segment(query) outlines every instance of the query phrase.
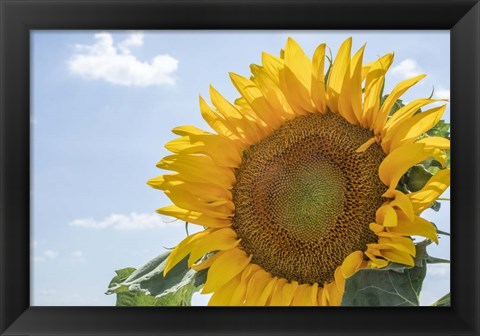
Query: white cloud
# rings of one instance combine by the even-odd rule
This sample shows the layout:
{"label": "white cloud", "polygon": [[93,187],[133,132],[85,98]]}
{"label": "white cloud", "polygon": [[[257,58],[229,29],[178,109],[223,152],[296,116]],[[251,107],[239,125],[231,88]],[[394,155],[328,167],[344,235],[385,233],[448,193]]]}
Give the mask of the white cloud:
{"label": "white cloud", "polygon": [[55,251],[51,250],[45,250],[43,254],[46,258],[50,259],[54,259],[59,256],[59,253]]}
{"label": "white cloud", "polygon": [[43,262],[47,260],[52,260],[58,257],[59,255],[60,254],[56,251],[52,250],[45,250],[42,254],[33,256],[33,261],[36,262]]}
{"label": "white cloud", "polygon": [[131,48],[143,46],[143,32],[133,32],[125,39],[119,43],[115,43],[111,34],[106,32],[94,34],[95,43],[91,45],[83,45],[79,44],[75,45],[75,52],[68,62],[69,68],[71,72],[86,79],[100,79],[115,84],[129,86],[172,85],[176,84],[173,75],[178,67],[178,61],[167,54],[155,56],[150,62],[141,61],[131,53]]}
{"label": "white cloud", "polygon": [[401,77],[405,78],[409,78],[417,76],[423,73],[416,61],[412,59],[405,59],[396,66],[395,65],[392,69],[392,74],[401,76]]}
{"label": "white cloud", "polygon": [[450,275],[450,265],[448,264],[429,264],[427,270],[429,275],[440,278],[447,277],[451,276]]}
{"label": "white cloud", "polygon": [[68,225],[93,229],[104,229],[127,230],[133,230],[152,229],[164,227],[172,225],[164,222],[159,214],[151,213],[137,213],[133,212],[128,215],[118,214],[112,214],[102,220],[97,220],[90,218],[80,219],[76,219],[70,222]]}
{"label": "white cloud", "polygon": [[441,87],[437,90],[435,90],[434,95],[435,98],[440,99],[450,99],[450,89],[446,89]]}
{"label": "white cloud", "polygon": [[130,34],[128,38],[119,43],[118,46],[119,50],[124,54],[129,54],[131,53],[130,48],[133,47],[138,47],[143,45],[143,32],[135,32]]}
{"label": "white cloud", "polygon": [[77,258],[81,258],[83,256],[83,252],[80,250],[78,250],[71,253],[71,255],[72,257]]}

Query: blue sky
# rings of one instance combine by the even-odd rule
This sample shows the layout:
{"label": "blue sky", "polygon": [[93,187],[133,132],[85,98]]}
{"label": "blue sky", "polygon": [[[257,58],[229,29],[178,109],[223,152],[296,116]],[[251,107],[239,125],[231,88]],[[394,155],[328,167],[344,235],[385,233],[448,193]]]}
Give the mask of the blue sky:
{"label": "blue sky", "polygon": [[[370,61],[388,52],[395,51],[395,59],[386,82],[385,92],[389,92],[398,81],[425,72],[429,76],[404,96],[405,101],[429,95],[435,86],[435,97],[449,98],[450,78],[450,47],[448,31],[389,32],[273,31],[149,31],[145,32],[95,31],[33,31],[32,36],[32,106],[31,124],[32,134],[32,305],[114,305],[115,297],[103,295],[115,269],[127,267],[138,267],[164,251],[163,247],[172,247],[185,237],[183,224],[156,214],[154,210],[169,204],[167,197],[146,185],[148,179],[162,174],[154,165],[169,152],[162,146],[174,137],[170,130],[176,126],[190,124],[209,129],[199,113],[198,96],[208,97],[209,84],[213,84],[226,98],[235,99],[237,95],[228,75],[230,71],[248,76],[250,63],[259,64],[262,50],[277,55],[289,36],[293,36],[310,56],[318,44],[326,42],[334,54],[345,37],[352,36],[355,50],[366,42],[365,60]],[[422,304],[429,304],[449,292],[450,274],[448,264],[430,266],[421,297]],[[449,231],[450,223],[449,202],[443,202],[439,214],[428,209],[424,214],[444,231]],[[444,258],[450,258],[450,240],[442,235],[440,246],[431,246],[430,254]],[[209,298],[204,295],[195,295],[194,304],[205,305]],[[449,108],[444,119],[449,120]]]}

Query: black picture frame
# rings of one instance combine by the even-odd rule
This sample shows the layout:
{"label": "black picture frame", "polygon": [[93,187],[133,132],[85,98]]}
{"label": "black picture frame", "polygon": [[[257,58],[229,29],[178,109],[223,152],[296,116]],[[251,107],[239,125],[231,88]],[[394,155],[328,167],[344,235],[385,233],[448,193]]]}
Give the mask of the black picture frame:
{"label": "black picture frame", "polygon": [[[154,0],[0,0],[1,47],[0,80],[1,173],[0,182],[0,335],[323,335],[479,335],[480,270],[479,199],[480,108],[479,104],[480,82],[480,4],[475,0],[388,0],[316,0],[284,1]],[[30,86],[29,81],[30,31],[36,29],[284,29],[405,29],[409,30],[446,29],[451,31],[451,112],[452,134],[452,224],[451,307],[377,308],[322,307],[317,308],[167,307],[144,308],[94,307],[30,307],[30,113],[29,108]]]}

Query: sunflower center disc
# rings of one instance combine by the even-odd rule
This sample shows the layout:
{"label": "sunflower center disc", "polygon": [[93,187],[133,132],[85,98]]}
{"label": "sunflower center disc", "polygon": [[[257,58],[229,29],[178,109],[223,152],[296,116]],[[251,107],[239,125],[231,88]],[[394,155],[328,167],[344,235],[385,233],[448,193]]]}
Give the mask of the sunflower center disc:
{"label": "sunflower center disc", "polygon": [[339,168],[334,166],[319,153],[312,152],[309,156],[301,158],[296,157],[296,152],[292,151],[273,161],[270,166],[265,167],[262,184],[266,189],[258,188],[256,197],[261,197],[266,193],[270,199],[269,210],[275,214],[275,221],[282,226],[294,237],[305,240],[316,239],[321,239],[327,230],[335,225],[338,217],[343,211],[345,200],[344,188],[345,183],[343,174]]}
{"label": "sunflower center disc", "polygon": [[242,240],[241,244],[248,254],[253,254],[253,261],[275,276],[304,283],[322,283],[333,280],[334,271],[352,251],[365,250],[366,244],[376,242],[376,236],[369,228],[369,224],[375,220],[375,211],[385,200],[380,196],[387,190],[378,177],[378,168],[385,156],[380,146],[375,144],[362,154],[354,151],[372,136],[371,132],[358,126],[352,125],[338,115],[317,113],[299,117],[286,123],[279,129],[246,152],[241,165],[236,171],[237,182],[233,190],[233,199],[236,208],[232,226]]}

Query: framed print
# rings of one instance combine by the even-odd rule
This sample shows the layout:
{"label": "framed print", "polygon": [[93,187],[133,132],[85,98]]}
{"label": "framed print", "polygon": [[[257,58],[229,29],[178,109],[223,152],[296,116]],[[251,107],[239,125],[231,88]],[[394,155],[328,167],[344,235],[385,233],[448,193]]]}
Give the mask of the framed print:
{"label": "framed print", "polygon": [[325,1],[244,3],[240,2],[90,1],[1,1],[1,127],[1,335],[90,334],[292,334],[478,334],[479,268],[478,166],[480,6],[477,1],[371,2]]}

